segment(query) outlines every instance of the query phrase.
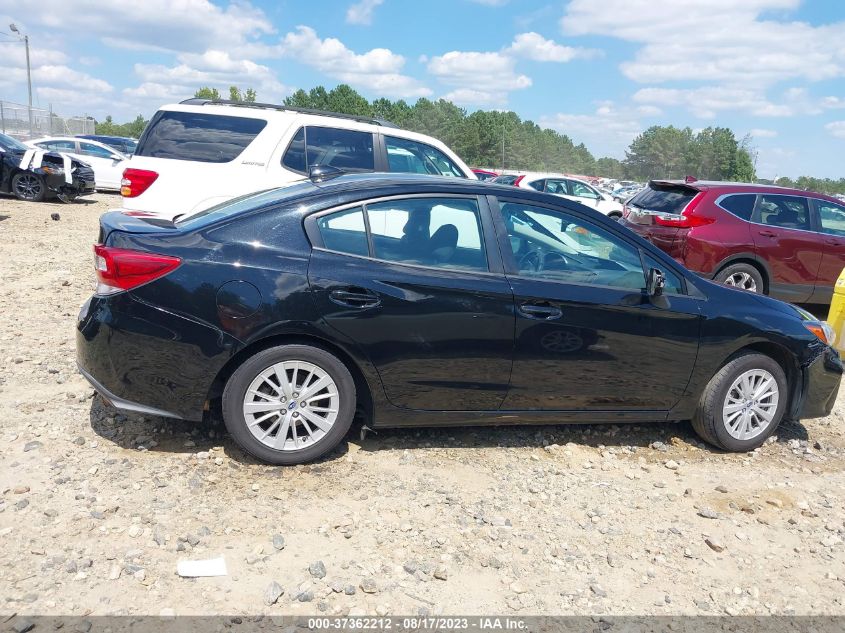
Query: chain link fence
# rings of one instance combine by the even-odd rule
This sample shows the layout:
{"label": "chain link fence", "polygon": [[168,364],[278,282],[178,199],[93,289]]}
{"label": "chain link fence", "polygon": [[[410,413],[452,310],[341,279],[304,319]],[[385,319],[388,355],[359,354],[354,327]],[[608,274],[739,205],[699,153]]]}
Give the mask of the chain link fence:
{"label": "chain link fence", "polygon": [[27,105],[4,101],[0,101],[0,132],[22,139],[36,138],[41,136],[58,135],[95,134],[95,122],[93,118],[82,116],[63,117],[55,113],[50,109],[32,107],[32,116],[31,135],[30,128],[29,109]]}

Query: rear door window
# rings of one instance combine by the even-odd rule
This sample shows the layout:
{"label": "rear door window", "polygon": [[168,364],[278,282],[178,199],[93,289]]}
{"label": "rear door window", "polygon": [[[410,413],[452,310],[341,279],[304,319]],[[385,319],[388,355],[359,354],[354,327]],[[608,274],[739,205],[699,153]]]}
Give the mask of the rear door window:
{"label": "rear door window", "polygon": [[800,196],[775,195],[770,194],[761,196],[758,213],[760,224],[783,228],[806,230],[810,230],[809,211],[808,199]]}
{"label": "rear door window", "polygon": [[718,203],[718,205],[732,214],[744,220],[748,221],[751,219],[756,199],[756,194],[735,194],[723,197]]}
{"label": "rear door window", "polygon": [[559,195],[569,195],[569,191],[566,180],[548,179],[546,181],[546,192]]}
{"label": "rear door window", "polygon": [[363,211],[361,207],[353,208],[317,218],[317,225],[325,248],[337,252],[363,256],[367,256],[369,252],[368,242]]}
{"label": "rear door window", "polygon": [[311,166],[330,166],[347,172],[374,172],[373,134],[369,132],[314,126],[301,127],[294,136],[282,159],[282,165],[290,170],[305,174]]}
{"label": "rear door window", "polygon": [[631,199],[628,204],[644,210],[653,211],[664,213],[680,214],[691,200],[697,195],[698,191],[688,187],[668,185],[668,186],[651,184]]}
{"label": "rear door window", "polygon": [[264,128],[268,122],[262,119],[191,112],[159,111],[152,119],[140,140],[135,155],[142,156],[211,163],[226,163],[235,160]]}
{"label": "rear door window", "polygon": [[57,140],[53,141],[41,142],[37,144],[39,147],[53,151],[76,152],[76,143],[72,141],[61,141]]}

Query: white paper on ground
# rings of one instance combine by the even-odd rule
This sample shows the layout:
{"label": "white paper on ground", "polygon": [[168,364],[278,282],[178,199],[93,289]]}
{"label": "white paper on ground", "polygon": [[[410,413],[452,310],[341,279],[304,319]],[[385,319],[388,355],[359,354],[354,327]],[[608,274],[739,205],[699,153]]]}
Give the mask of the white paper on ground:
{"label": "white paper on ground", "polygon": [[218,558],[202,560],[186,560],[178,561],[177,566],[177,574],[182,577],[200,577],[223,576],[227,575],[227,570],[225,560],[222,556]]}

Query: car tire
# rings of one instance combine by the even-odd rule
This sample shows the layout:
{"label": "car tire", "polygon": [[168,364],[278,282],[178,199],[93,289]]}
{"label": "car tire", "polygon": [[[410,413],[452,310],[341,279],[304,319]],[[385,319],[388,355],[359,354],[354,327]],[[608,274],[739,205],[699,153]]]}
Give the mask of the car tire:
{"label": "car tire", "polygon": [[[761,446],[781,422],[789,400],[788,385],[783,368],[769,356],[757,353],[744,353],[733,358],[713,376],[702,394],[697,410],[692,420],[693,429],[706,442],[724,450],[735,452],[746,452]],[[761,391],[757,395],[751,391]]]}
{"label": "car tire", "polygon": [[756,267],[750,264],[744,263],[736,263],[728,266],[719,271],[713,279],[717,282],[726,285],[739,288],[760,294],[765,294],[765,287],[762,275]]}
{"label": "car tire", "polygon": [[[274,347],[258,352],[240,365],[227,381],[222,398],[222,411],[225,425],[235,442],[245,451],[260,460],[277,465],[296,465],[315,460],[335,448],[347,433],[356,412],[356,392],[354,378],[341,360],[323,349],[299,344]],[[288,379],[285,386],[280,371]],[[308,398],[307,406],[303,406],[303,397]]]}
{"label": "car tire", "polygon": [[11,185],[11,192],[15,195],[17,199],[34,202],[41,202],[46,198],[47,190],[46,184],[44,180],[40,175],[30,172],[23,171],[18,173],[12,178]]}

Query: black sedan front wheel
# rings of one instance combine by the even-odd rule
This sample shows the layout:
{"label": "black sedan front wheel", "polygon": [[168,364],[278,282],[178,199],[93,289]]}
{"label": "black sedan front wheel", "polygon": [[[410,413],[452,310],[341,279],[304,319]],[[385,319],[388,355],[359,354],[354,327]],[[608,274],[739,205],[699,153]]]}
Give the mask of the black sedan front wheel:
{"label": "black sedan front wheel", "polygon": [[264,350],[245,361],[230,377],[224,389],[222,407],[225,424],[230,434],[240,447],[257,458],[277,465],[293,465],[311,461],[325,454],[338,445],[349,429],[356,409],[356,393],[354,380],[345,365],[337,358],[325,350],[305,345],[285,345]]}
{"label": "black sedan front wheel", "polygon": [[713,377],[704,392],[692,422],[694,429],[700,437],[709,443],[725,450],[739,452],[750,451],[762,445],[778,426],[785,412],[788,399],[788,384],[782,367],[770,357],[757,353],[744,353],[733,358]]}
{"label": "black sedan front wheel", "polygon": [[12,192],[19,200],[23,200],[35,202],[42,202],[46,197],[47,189],[44,180],[40,175],[29,172],[20,172],[13,177],[11,185]]}

